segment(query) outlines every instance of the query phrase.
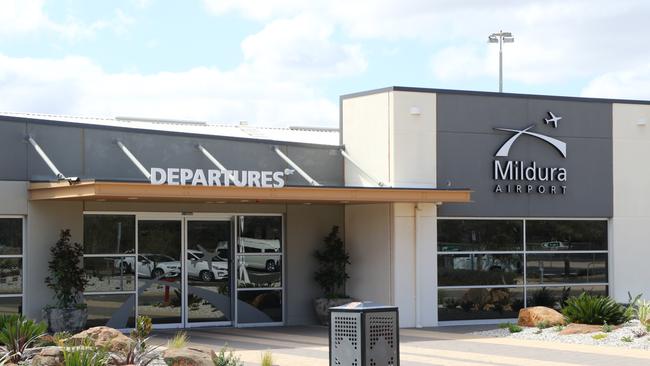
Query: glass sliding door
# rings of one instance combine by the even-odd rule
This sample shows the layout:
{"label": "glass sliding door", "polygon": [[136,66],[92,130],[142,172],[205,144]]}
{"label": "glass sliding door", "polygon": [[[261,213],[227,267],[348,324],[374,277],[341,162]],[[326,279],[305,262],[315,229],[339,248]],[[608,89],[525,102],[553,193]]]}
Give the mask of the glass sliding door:
{"label": "glass sliding door", "polygon": [[282,216],[239,216],[238,223],[238,235],[235,261],[237,274],[237,325],[272,323],[281,323],[283,319],[283,278],[282,274],[283,244],[283,227]]}
{"label": "glass sliding door", "polygon": [[186,232],[187,243],[186,258],[187,307],[186,312],[186,322],[188,326],[211,325],[224,325],[231,324],[232,318],[231,279],[230,275],[232,258],[231,254],[232,230],[233,220],[187,219]]}
{"label": "glass sliding door", "polygon": [[183,249],[182,220],[178,219],[139,219],[138,224],[138,250],[136,262],[138,282],[138,314],[151,317],[154,325],[172,327],[181,327],[183,323],[183,287],[181,282],[182,266],[181,256]]}

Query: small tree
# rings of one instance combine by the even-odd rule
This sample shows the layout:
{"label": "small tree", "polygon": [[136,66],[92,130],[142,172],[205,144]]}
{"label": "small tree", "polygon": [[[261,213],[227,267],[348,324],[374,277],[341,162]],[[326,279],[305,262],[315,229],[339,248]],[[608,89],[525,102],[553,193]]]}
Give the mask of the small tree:
{"label": "small tree", "polygon": [[80,243],[71,243],[70,238],[70,229],[61,230],[60,238],[57,242],[51,249],[51,254],[52,258],[48,264],[50,274],[45,281],[48,287],[54,290],[58,308],[67,309],[80,306],[80,296],[83,292],[87,283],[85,272],[81,264],[81,260],[83,256],[83,249]]}
{"label": "small tree", "polygon": [[314,278],[321,288],[324,296],[327,298],[338,298],[336,297],[348,298],[345,294],[345,284],[349,276],[346,271],[346,265],[350,264],[349,255],[346,251],[344,244],[339,235],[339,226],[333,226],[332,230],[324,239],[325,246],[322,251],[317,250],[314,254],[319,263],[319,269],[314,273]]}

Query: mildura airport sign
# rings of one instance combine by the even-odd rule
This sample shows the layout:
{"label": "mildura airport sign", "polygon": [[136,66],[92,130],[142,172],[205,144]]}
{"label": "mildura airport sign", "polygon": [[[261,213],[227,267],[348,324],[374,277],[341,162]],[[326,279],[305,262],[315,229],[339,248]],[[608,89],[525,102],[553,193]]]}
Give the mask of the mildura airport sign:
{"label": "mildura airport sign", "polygon": [[[536,124],[532,124],[523,129],[495,128],[495,130],[513,133],[511,137],[506,140],[496,153],[493,163],[493,178],[496,183],[494,187],[494,193],[554,194],[565,194],[567,189],[567,168],[560,166],[543,166],[534,160],[529,161],[515,160],[508,159],[511,146],[521,138],[531,141],[537,141],[544,142],[553,147],[565,160],[567,156],[567,148],[566,143],[550,136],[532,131]],[[562,118],[549,112],[550,117],[544,120],[547,126],[558,129],[558,123]]]}

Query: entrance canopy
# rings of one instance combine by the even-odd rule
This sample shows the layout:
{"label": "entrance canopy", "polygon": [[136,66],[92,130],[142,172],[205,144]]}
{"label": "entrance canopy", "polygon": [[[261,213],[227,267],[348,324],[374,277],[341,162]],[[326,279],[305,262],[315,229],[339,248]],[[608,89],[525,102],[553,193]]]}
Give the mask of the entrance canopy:
{"label": "entrance canopy", "polygon": [[30,200],[79,200],[124,201],[129,200],[222,203],[228,202],[247,203],[285,203],[289,202],[306,203],[333,203],[337,204],[360,203],[422,202],[439,203],[453,202],[457,203],[470,202],[471,191],[466,189],[399,188],[371,187],[334,187],[312,186],[287,186],[278,188],[218,186],[158,185],[146,183],[87,181],[72,184],[65,182],[31,183],[29,189]]}

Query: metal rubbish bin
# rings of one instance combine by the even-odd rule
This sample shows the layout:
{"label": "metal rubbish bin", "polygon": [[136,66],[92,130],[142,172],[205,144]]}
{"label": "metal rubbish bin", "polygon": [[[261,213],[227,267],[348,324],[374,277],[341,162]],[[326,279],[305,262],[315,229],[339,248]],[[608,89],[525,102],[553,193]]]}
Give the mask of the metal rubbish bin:
{"label": "metal rubbish bin", "polygon": [[381,305],[370,302],[353,302],[345,305],[330,308],[329,348],[330,356],[330,366],[399,366],[399,340],[398,307]]}

